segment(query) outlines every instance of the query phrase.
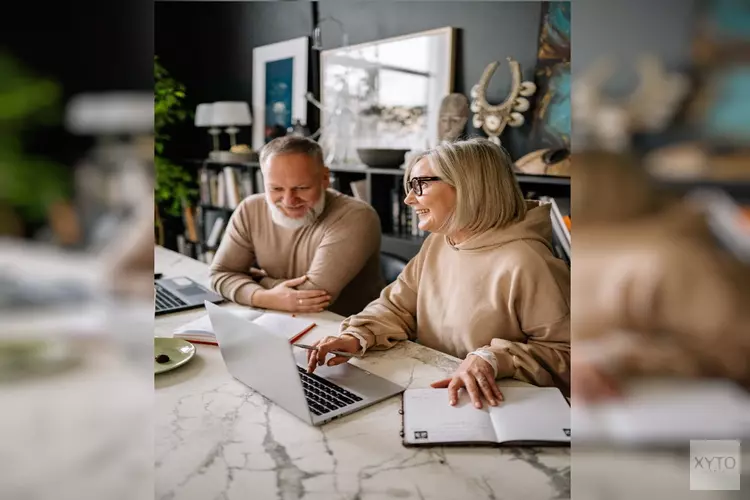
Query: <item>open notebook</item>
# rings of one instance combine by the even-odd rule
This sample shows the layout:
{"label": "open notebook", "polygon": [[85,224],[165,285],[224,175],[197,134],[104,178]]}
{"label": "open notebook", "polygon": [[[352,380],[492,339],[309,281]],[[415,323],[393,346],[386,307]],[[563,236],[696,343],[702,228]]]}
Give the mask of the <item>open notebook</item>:
{"label": "open notebook", "polygon": [[[285,337],[294,343],[317,324],[308,319],[294,317],[290,314],[244,309],[231,309],[232,313],[240,317],[245,318],[262,327],[269,332]],[[207,314],[195,320],[178,327],[173,333],[173,337],[180,338],[193,342],[217,345],[217,340],[209,317]]]}
{"label": "open notebook", "polygon": [[407,389],[403,395],[403,445],[408,446],[463,445],[558,446],[570,446],[570,406],[558,388],[543,387],[499,387],[506,400],[493,407],[484,403],[480,410],[474,407],[467,393],[463,389],[459,393],[459,400],[455,406],[448,405],[448,389]]}

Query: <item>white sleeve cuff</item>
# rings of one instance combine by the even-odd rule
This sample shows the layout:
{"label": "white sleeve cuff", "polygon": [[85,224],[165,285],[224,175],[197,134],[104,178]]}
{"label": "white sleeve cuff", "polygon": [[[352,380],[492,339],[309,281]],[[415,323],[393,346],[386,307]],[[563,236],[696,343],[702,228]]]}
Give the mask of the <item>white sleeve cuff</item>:
{"label": "white sleeve cuff", "polygon": [[360,335],[356,333],[352,332],[344,332],[339,336],[348,335],[355,337],[360,343],[361,348],[361,352],[360,355],[364,354],[367,348],[367,341]]}
{"label": "white sleeve cuff", "polygon": [[489,363],[492,367],[495,379],[497,376],[498,368],[497,359],[495,355],[492,351],[485,349],[478,349],[466,355],[475,355],[483,359]]}

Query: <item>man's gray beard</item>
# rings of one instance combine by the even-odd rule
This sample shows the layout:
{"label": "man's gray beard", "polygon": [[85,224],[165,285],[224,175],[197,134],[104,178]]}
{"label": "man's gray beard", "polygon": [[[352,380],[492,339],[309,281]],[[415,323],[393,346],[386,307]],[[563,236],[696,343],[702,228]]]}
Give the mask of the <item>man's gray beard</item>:
{"label": "man's gray beard", "polygon": [[323,190],[319,199],[314,205],[303,217],[297,218],[292,218],[285,215],[278,206],[271,201],[266,195],[266,201],[271,213],[272,219],[274,223],[280,226],[291,229],[296,229],[313,224],[320,216],[324,210],[326,194]]}

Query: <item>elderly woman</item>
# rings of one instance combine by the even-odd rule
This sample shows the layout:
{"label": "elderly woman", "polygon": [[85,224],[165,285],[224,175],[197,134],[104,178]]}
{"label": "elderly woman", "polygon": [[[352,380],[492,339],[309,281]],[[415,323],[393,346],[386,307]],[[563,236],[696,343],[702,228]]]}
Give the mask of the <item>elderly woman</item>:
{"label": "elderly woman", "polygon": [[[324,363],[328,351],[337,350],[362,355],[369,350],[390,348],[398,341],[408,339],[462,359],[462,363],[452,377],[433,383],[433,387],[449,388],[449,404],[456,404],[459,388],[465,388],[475,406],[480,409],[484,398],[492,406],[503,398],[494,380],[501,378],[513,378],[541,386],[557,385],[567,394],[569,381],[570,341],[570,273],[567,265],[553,254],[550,240],[552,234],[549,205],[525,200],[512,172],[512,161],[502,148],[482,138],[444,144],[412,160],[405,172],[406,203],[417,213],[420,228],[431,233],[416,256],[409,262],[398,278],[361,312],[344,319],[338,337],[326,337],[317,343],[319,350],[308,352],[309,372]],[[328,361],[328,366],[346,362],[348,358],[337,355]]]}

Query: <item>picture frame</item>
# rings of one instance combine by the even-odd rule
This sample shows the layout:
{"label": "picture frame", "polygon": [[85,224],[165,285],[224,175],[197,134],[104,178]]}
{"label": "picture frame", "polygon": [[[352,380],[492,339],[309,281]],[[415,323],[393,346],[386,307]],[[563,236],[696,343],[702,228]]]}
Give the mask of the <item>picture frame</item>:
{"label": "picture frame", "polygon": [[[418,150],[438,144],[439,109],[443,98],[454,91],[457,27],[446,26],[438,28],[324,50],[321,54],[320,84],[322,109],[321,122],[324,130],[338,114],[335,103],[340,95],[338,89],[344,86],[348,89],[350,108],[358,123],[350,139],[352,148],[388,148]],[[325,151],[330,146],[323,137],[321,141]]]}
{"label": "picture frame", "polygon": [[253,123],[252,144],[254,151],[259,151],[267,141],[274,126],[288,127],[293,125],[296,120],[300,120],[303,124],[307,124],[307,102],[305,97],[308,90],[309,37],[300,37],[284,41],[254,48],[253,53],[253,91],[252,103]]}

